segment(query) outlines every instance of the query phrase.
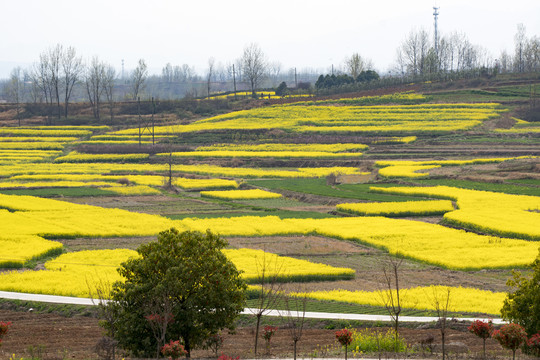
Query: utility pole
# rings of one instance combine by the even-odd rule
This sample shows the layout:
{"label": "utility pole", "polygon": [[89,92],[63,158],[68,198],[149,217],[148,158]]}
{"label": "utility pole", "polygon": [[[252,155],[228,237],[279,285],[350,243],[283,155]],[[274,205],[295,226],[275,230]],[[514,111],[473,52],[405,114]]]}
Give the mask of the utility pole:
{"label": "utility pole", "polygon": [[438,19],[439,11],[438,13],[439,7],[433,7],[434,11],[433,16],[434,14],[434,45],[435,53],[438,57]]}
{"label": "utility pole", "polygon": [[294,70],[295,72],[295,86],[296,90],[298,88],[297,75],[297,71],[296,66]]}
{"label": "utility pole", "polygon": [[236,101],[236,87],[235,70],[235,66],[233,63],[232,67],[233,71],[233,79],[234,91],[234,95]]}

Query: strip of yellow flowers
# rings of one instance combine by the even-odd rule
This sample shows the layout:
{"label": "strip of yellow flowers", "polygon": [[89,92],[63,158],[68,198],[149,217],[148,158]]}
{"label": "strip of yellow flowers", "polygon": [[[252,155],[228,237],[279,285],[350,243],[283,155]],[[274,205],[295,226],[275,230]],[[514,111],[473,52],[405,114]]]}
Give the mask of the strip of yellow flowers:
{"label": "strip of yellow flowers", "polygon": [[382,193],[403,194],[452,199],[456,201],[459,209],[445,214],[444,219],[451,224],[461,227],[502,236],[513,237],[532,240],[540,240],[540,212],[540,197],[521,195],[515,195],[485,191],[471,190],[442,186],[434,187],[396,187],[386,188],[372,187],[371,190]]}
{"label": "strip of yellow flowers", "polygon": [[71,142],[79,139],[76,137],[63,137],[41,136],[0,136],[0,142],[55,142],[62,143]]}
{"label": "strip of yellow flowers", "polygon": [[387,216],[391,217],[404,216],[419,216],[443,214],[455,210],[450,200],[430,200],[428,201],[417,201],[395,202],[373,203],[353,203],[339,204],[336,206],[337,210],[348,212],[360,215],[377,216]]}
{"label": "strip of yellow flowers", "polygon": [[[156,172],[165,174],[169,169],[167,164],[159,164],[137,163],[131,164],[109,163],[61,163],[57,164],[43,163],[33,164],[32,167],[22,164],[5,165],[0,168],[0,176],[5,177],[27,174],[94,174],[117,173],[127,174],[151,172]],[[368,174],[359,171],[358,167],[319,167],[269,169],[225,167],[215,165],[200,164],[196,165],[173,165],[173,171],[179,172],[214,176],[237,177],[241,178],[246,177],[273,178],[318,178],[327,176],[332,173],[337,174]],[[151,185],[153,184],[139,183],[142,185]]]}
{"label": "strip of yellow flowers", "polygon": [[[39,180],[46,180],[51,182],[49,183],[43,181],[42,187],[47,187],[47,184],[58,187],[54,182],[72,182],[77,185],[67,185],[71,187],[80,186],[97,186],[92,182],[99,181],[110,181],[112,184],[105,184],[108,186],[116,185],[124,180],[143,186],[162,186],[167,180],[166,176],[162,175],[112,175],[90,174],[33,174],[31,175],[20,175],[12,176],[6,184],[15,183],[18,181]],[[237,188],[238,184],[236,181],[223,179],[199,179],[173,178],[173,185],[186,189],[230,188]],[[119,193],[127,194],[130,192],[136,192],[133,186],[130,186],[131,190],[119,190]],[[25,183],[20,182],[18,187],[24,187]],[[160,193],[156,189],[152,193]]]}
{"label": "strip of yellow flowers", "polygon": [[355,167],[330,167],[308,168],[278,169],[245,168],[227,167],[223,167],[214,165],[200,164],[198,165],[176,165],[172,167],[175,171],[199,174],[218,176],[243,177],[256,177],[263,178],[267,177],[274,178],[318,178],[327,176],[332,173],[337,174],[369,174],[361,172]]}
{"label": "strip of yellow flowers", "polygon": [[[0,290],[7,291],[85,297],[89,297],[89,289],[97,284],[105,282],[110,283],[123,280],[116,270],[122,262],[138,255],[136,251],[124,249],[117,249],[113,250],[89,250],[64,254],[45,263],[45,270],[19,272],[15,271],[0,274]],[[228,258],[243,272],[242,277],[251,283],[256,283],[261,274],[262,268],[266,269],[265,276],[276,276],[278,281],[302,281],[346,279],[354,278],[354,270],[347,268],[339,268],[264,252],[260,250],[244,249],[228,249],[223,251]]]}
{"label": "strip of yellow flowers", "polygon": [[379,170],[379,174],[386,177],[399,177],[416,178],[429,176],[428,172],[418,173],[417,171],[433,169],[443,166],[457,166],[477,164],[498,163],[511,160],[530,159],[538,158],[535,156],[521,156],[519,157],[493,158],[485,158],[465,160],[435,160],[421,161],[399,160],[392,160],[376,161],[375,165],[383,168]]}
{"label": "strip of yellow flowers", "polygon": [[388,166],[378,170],[378,174],[385,177],[400,177],[415,178],[428,177],[429,173],[426,172],[420,173],[417,171],[428,170],[441,167],[441,165],[394,165],[392,166]]}
{"label": "strip of yellow flowers", "polygon": [[108,191],[117,194],[126,196],[145,195],[157,195],[162,193],[159,190],[145,185],[137,185],[135,186],[113,186],[105,188],[107,192]]}
{"label": "strip of yellow flowers", "polygon": [[84,136],[93,134],[91,130],[84,130],[84,127],[75,129],[65,129],[50,127],[52,128],[45,128],[33,127],[31,128],[0,128],[0,134],[3,135],[28,136],[56,136],[77,137]]}
{"label": "strip of yellow flowers", "polygon": [[96,162],[119,161],[139,161],[147,159],[150,155],[141,153],[139,154],[84,154],[74,151],[65,156],[56,158],[54,162]]}
{"label": "strip of yellow flowers", "polygon": [[[438,286],[431,286],[427,287],[420,287],[405,289],[401,289],[400,294],[401,306],[405,308],[424,310],[437,310],[434,304],[435,300],[445,303],[448,290],[450,291],[449,311],[454,312],[459,312],[482,313],[500,316],[500,310],[506,297],[506,293],[500,292],[494,292],[473,288]],[[389,294],[388,291],[358,291],[335,290],[331,291],[321,291],[301,293],[294,293],[293,296],[305,296],[309,298],[320,300],[334,301],[384,307],[387,302]],[[393,292],[394,300],[397,293]]]}
{"label": "strip of yellow flowers", "polygon": [[245,158],[259,157],[264,158],[315,158],[319,159],[338,158],[358,158],[363,154],[358,152],[352,153],[340,153],[311,151],[245,151],[217,150],[215,151],[195,151],[183,152],[161,153],[156,154],[156,156],[165,157],[169,157],[171,155],[177,158],[200,158],[217,157],[222,158],[226,157]]}
{"label": "strip of yellow flowers", "polygon": [[201,191],[200,194],[203,198],[204,197],[229,200],[250,199],[270,199],[281,198],[282,196],[281,194],[275,193],[270,192],[259,189],[253,189],[251,190],[240,190],[218,191]]}
{"label": "strip of yellow flowers", "polygon": [[40,150],[62,150],[64,146],[62,142],[0,142],[0,149],[16,149],[29,150],[33,149]]}
{"label": "strip of yellow flowers", "polygon": [[368,149],[368,145],[361,144],[347,143],[343,144],[339,143],[335,144],[285,144],[267,143],[265,144],[217,144],[209,146],[201,146],[196,148],[196,151],[215,151],[219,150],[232,151],[245,151],[264,152],[269,151],[273,152],[288,151],[317,152],[330,152],[334,153],[341,152],[348,152]]}

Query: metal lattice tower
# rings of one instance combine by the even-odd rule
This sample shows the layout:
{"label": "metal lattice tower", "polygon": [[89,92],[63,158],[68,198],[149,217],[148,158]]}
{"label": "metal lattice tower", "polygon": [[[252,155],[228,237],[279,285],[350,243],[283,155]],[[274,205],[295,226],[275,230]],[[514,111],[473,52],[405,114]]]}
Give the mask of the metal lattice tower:
{"label": "metal lattice tower", "polygon": [[434,11],[433,16],[434,14],[434,45],[435,53],[438,54],[438,19],[439,11],[438,13],[439,7],[433,7]]}

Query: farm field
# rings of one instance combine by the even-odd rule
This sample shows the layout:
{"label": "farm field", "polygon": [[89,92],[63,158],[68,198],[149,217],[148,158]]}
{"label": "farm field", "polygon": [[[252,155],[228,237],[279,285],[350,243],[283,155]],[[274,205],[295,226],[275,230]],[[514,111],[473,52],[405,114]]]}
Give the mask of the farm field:
{"label": "farm field", "polygon": [[[489,101],[434,102],[437,96],[409,93],[377,98],[325,99],[299,99],[298,103],[268,106],[234,112],[185,124],[156,127],[157,141],[155,147],[147,136],[139,140],[138,129],[95,126],[33,127],[0,127],[0,290],[57,294],[87,297],[89,279],[119,279],[114,269],[141,244],[152,241],[159,232],[171,228],[216,232],[229,241],[228,255],[245,273],[246,280],[256,285],[261,260],[284,264],[279,277],[286,294],[304,293],[310,299],[308,311],[385,313],[384,304],[371,301],[384,287],[382,268],[389,258],[404,258],[400,268],[400,284],[409,295],[403,315],[432,315],[435,310],[429,296],[442,285],[450,287],[452,316],[498,316],[511,270],[524,268],[540,254],[540,139],[535,125],[515,117],[513,106]],[[223,141],[228,132],[257,134],[258,139]],[[192,143],[181,143],[185,134],[192,134]]]}

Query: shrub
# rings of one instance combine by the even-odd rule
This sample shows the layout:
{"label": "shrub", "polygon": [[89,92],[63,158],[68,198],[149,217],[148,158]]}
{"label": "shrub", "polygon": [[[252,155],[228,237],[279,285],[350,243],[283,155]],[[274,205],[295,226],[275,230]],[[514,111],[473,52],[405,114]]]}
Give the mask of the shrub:
{"label": "shrub", "polygon": [[524,352],[537,357],[540,357],[540,333],[538,333],[533,335],[529,338],[524,346]]}
{"label": "shrub", "polygon": [[174,360],[178,359],[182,356],[183,356],[187,353],[184,348],[184,347],[180,342],[179,340],[173,341],[171,340],[169,343],[164,345],[161,349],[161,353],[166,356],[167,356],[171,357],[169,358]]}
{"label": "shrub", "polygon": [[207,338],[204,343],[203,348],[212,350],[217,357],[217,355],[219,350],[222,346],[224,341],[224,339],[222,335],[216,333]]}
{"label": "shrub", "polygon": [[508,349],[512,350],[513,354],[513,360],[515,360],[515,353],[518,348],[527,340],[527,335],[524,328],[520,325],[515,323],[511,323],[501,327],[501,329],[493,332],[492,337],[500,343],[502,347]]}
{"label": "shrub", "polygon": [[0,322],[0,347],[1,345],[2,339],[9,330],[9,326],[10,327],[12,323],[10,322],[2,322],[4,321]]}
{"label": "shrub", "polygon": [[223,355],[219,356],[217,360],[239,360],[239,356],[238,356],[235,358],[234,358],[230,356],[224,355],[226,354],[221,354]]}

